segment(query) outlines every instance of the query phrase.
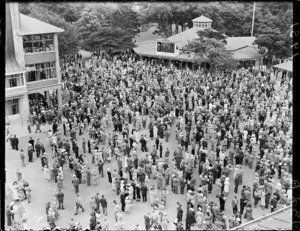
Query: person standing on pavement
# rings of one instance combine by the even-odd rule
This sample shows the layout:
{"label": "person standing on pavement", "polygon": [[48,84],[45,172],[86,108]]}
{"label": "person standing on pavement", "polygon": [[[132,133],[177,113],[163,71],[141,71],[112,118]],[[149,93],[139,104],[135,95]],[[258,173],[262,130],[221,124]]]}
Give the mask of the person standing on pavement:
{"label": "person standing on pavement", "polygon": [[104,170],[103,169],[104,163],[101,159],[98,164],[98,167],[99,175],[102,175],[102,179],[104,176]]}
{"label": "person standing on pavement", "polygon": [[87,180],[87,186],[91,186],[91,174],[90,167],[88,167],[86,172]]}
{"label": "person standing on pavement", "polygon": [[18,150],[19,140],[16,136],[17,135],[14,135],[14,139],[15,147],[18,152],[19,148]]}
{"label": "person standing on pavement", "polygon": [[39,130],[41,134],[40,123],[38,119],[37,118],[35,125],[36,125],[36,129],[35,133],[37,133],[38,129]]}
{"label": "person standing on pavement", "polygon": [[20,156],[22,163],[22,167],[25,167],[25,155],[23,151],[23,150],[22,148],[20,152]]}
{"label": "person standing on pavement", "polygon": [[36,153],[36,157],[39,158],[41,151],[41,145],[39,139],[37,139],[36,142],[35,147]]}
{"label": "person standing on pavement", "polygon": [[35,149],[34,142],[34,138],[33,140],[31,136],[28,142],[30,145],[31,143],[31,146],[33,150],[33,153],[35,151],[34,147]]}
{"label": "person standing on pavement", "polygon": [[62,189],[59,189],[57,194],[58,204],[59,204],[58,207],[59,210],[63,210],[64,208],[63,204],[64,200],[64,193],[60,190]]}
{"label": "person standing on pavement", "polygon": [[183,217],[183,214],[182,205],[179,201],[177,204],[178,205],[177,210],[177,218],[178,222],[181,222]]}
{"label": "person standing on pavement", "polygon": [[232,204],[233,214],[236,214],[238,210],[238,199],[236,195],[235,195],[232,201]]}
{"label": "person standing on pavement", "polygon": [[145,216],[144,214],[145,226],[145,230],[148,231],[150,230],[151,223],[151,219],[149,211]]}
{"label": "person standing on pavement", "polygon": [[81,208],[82,210],[82,212],[84,212],[84,208],[82,206],[82,200],[78,193],[77,192],[76,199],[76,211],[74,215],[77,215],[78,213],[78,209]]}
{"label": "person standing on pavement", "polygon": [[29,144],[28,147],[28,160],[29,162],[33,162],[33,150],[31,144]]}
{"label": "person standing on pavement", "polygon": [[84,137],[82,141],[82,147],[84,155],[86,152],[86,142]]}
{"label": "person standing on pavement", "polygon": [[145,184],[144,182],[141,187],[142,195],[143,202],[147,202],[147,194],[148,188]]}
{"label": "person standing on pavement", "polygon": [[107,216],[107,201],[105,197],[104,196],[103,194],[102,197],[100,200],[100,202],[103,212],[104,215]]}
{"label": "person standing on pavement", "polygon": [[72,183],[74,187],[75,190],[75,194],[78,194],[79,192],[79,179],[75,176],[77,175],[73,175]]}

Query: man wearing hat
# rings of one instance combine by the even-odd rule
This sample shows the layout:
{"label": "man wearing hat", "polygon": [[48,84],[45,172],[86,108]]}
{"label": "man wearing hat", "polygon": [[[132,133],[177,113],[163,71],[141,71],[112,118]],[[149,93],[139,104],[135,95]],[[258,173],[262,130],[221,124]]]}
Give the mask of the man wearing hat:
{"label": "man wearing hat", "polygon": [[177,206],[178,204],[177,209],[177,218],[178,222],[181,222],[182,220],[183,215],[182,204],[179,202],[177,202]]}
{"label": "man wearing hat", "polygon": [[77,175],[73,175],[72,183],[74,187],[75,191],[75,194],[78,194],[79,190],[79,179],[75,176]]}

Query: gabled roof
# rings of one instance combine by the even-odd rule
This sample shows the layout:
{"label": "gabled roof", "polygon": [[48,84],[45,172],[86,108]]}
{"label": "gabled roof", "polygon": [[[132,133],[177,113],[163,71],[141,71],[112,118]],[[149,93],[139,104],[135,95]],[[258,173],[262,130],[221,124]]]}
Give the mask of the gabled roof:
{"label": "gabled roof", "polygon": [[226,42],[227,40],[227,44],[225,45],[226,49],[232,51],[243,48],[244,47],[250,46],[252,47],[254,42],[256,38],[254,37],[227,37]]}
{"label": "gabled roof", "polygon": [[65,30],[52,25],[36,19],[23,14],[20,14],[20,17],[21,29],[19,34],[22,35],[40,34],[53,33],[60,33],[65,31]]}
{"label": "gabled roof", "polygon": [[192,22],[211,22],[214,21],[202,15],[201,16],[192,20]]}
{"label": "gabled roof", "polygon": [[293,72],[293,61],[290,61],[286,62],[279,64],[273,66],[273,68],[276,68],[284,70],[291,72]]}
{"label": "gabled roof", "polygon": [[[188,44],[188,41],[192,41],[194,39],[199,38],[198,34],[196,33],[200,30],[204,30],[205,29],[196,28],[191,28],[189,29],[177,34],[167,38],[169,39],[167,40],[175,41],[179,41],[179,48],[181,48]],[[211,28],[205,28],[208,29],[215,31]]]}
{"label": "gabled roof", "polygon": [[234,59],[239,61],[252,60],[261,58],[263,56],[256,50],[255,50],[253,46],[248,46],[234,51],[232,51],[232,55]]}
{"label": "gabled roof", "polygon": [[10,56],[12,57],[6,57],[5,62],[5,75],[12,75],[14,74],[25,73],[26,71],[27,70],[20,65],[19,64],[14,57]]}

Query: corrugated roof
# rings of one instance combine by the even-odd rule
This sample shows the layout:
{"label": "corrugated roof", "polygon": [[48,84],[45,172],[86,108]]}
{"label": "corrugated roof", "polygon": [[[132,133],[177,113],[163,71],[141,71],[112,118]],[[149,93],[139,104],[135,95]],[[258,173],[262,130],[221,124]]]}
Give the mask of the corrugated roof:
{"label": "corrugated roof", "polygon": [[261,58],[263,56],[256,50],[255,50],[253,46],[249,47],[245,47],[232,52],[233,56],[234,59],[237,60],[241,61],[246,60],[252,60]]}
{"label": "corrugated roof", "polygon": [[39,34],[52,33],[60,33],[65,31],[65,30],[52,25],[36,19],[23,14],[20,14],[21,29],[20,34],[21,35]]}
{"label": "corrugated roof", "polygon": [[227,43],[226,46],[225,46],[227,50],[235,50],[240,49],[247,46],[253,46],[253,44],[256,38],[254,37],[229,37],[226,39]]}
{"label": "corrugated roof", "polygon": [[288,71],[293,72],[293,61],[290,61],[276,65],[273,66],[273,68],[276,68]]}
{"label": "corrugated roof", "polygon": [[214,21],[202,15],[201,16],[192,20],[194,23],[194,21],[199,22],[210,22]]}

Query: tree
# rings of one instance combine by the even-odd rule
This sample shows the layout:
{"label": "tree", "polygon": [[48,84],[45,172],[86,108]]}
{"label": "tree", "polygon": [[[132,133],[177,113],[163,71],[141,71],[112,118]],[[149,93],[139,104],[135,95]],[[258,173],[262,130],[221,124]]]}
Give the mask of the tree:
{"label": "tree", "polygon": [[270,67],[271,61],[273,57],[282,59],[292,56],[292,51],[291,44],[292,46],[292,41],[288,34],[288,30],[289,24],[282,28],[280,25],[280,19],[276,16],[273,15],[268,11],[264,18],[262,18],[258,26],[257,32],[256,39],[254,43],[258,46],[260,53],[264,55],[268,58],[268,68]]}
{"label": "tree", "polygon": [[92,33],[89,37],[84,40],[82,44],[82,48],[92,52],[94,51],[103,50],[111,54],[113,53],[117,53],[127,49],[128,48],[132,49],[134,47],[134,43],[133,40],[134,36],[127,31],[123,29],[110,27],[103,27]]}
{"label": "tree", "polygon": [[108,16],[109,24],[110,26],[123,29],[127,31],[131,34],[136,35],[139,33],[140,24],[139,20],[138,15],[135,11],[132,10],[132,6],[128,4],[119,4],[118,9]]}
{"label": "tree", "polygon": [[211,74],[220,68],[223,69],[232,69],[237,66],[237,62],[233,60],[232,56],[230,52],[226,50],[225,46],[226,42],[224,36],[219,32],[215,32],[211,30],[205,30],[203,31],[198,31],[199,38],[193,40],[188,42],[186,46],[182,48],[181,53],[186,54],[193,57],[194,61],[199,64],[208,63],[210,67],[209,67]]}
{"label": "tree", "polygon": [[78,45],[79,45],[77,37],[76,28],[73,24],[65,21],[65,19],[54,13],[44,8],[37,4],[30,4],[24,8],[20,8],[20,11],[23,12],[27,13],[32,17],[42,21],[58,27],[64,29],[65,31],[61,33],[58,33],[59,47],[59,53],[61,57],[65,57],[66,55],[76,53],[78,50]]}

